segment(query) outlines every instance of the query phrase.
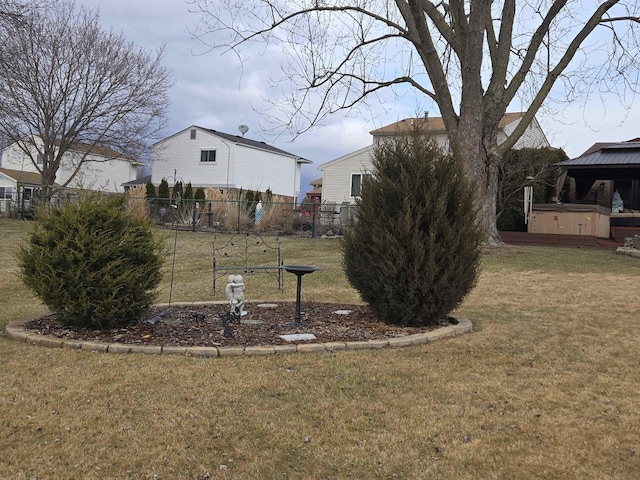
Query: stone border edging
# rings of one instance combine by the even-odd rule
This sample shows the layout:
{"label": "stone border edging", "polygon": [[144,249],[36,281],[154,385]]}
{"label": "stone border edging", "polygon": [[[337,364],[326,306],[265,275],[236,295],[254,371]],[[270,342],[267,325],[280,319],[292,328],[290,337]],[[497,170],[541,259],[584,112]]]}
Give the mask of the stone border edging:
{"label": "stone border edging", "polygon": [[622,246],[624,247],[619,247],[616,249],[616,253],[622,255],[632,256],[633,257],[640,258],[640,250],[635,249],[630,247],[626,247]]}
{"label": "stone border edging", "polygon": [[262,346],[246,346],[210,347],[198,346],[188,347],[152,345],[137,345],[117,343],[109,343],[85,341],[74,339],[65,339],[33,333],[24,329],[24,325],[32,319],[25,319],[12,322],[5,327],[5,333],[7,338],[31,344],[53,348],[63,348],[87,351],[95,351],[105,353],[139,353],[159,355],[164,354],[171,354],[198,357],[220,357],[250,355],[267,355],[297,353],[306,353],[345,350],[355,350],[393,348],[397,348],[429,343],[444,338],[453,337],[473,331],[473,326],[469,318],[458,316],[451,316],[457,320],[458,324],[439,328],[429,332],[385,339],[378,339],[363,341],[314,343]]}

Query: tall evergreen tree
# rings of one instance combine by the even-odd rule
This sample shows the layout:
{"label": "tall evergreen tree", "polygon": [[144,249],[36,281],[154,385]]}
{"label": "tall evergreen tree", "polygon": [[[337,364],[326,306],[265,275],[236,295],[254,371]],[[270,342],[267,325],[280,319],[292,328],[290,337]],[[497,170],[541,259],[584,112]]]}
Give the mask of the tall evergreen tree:
{"label": "tall evergreen tree", "polygon": [[435,144],[417,133],[412,136],[382,143],[376,147],[373,161],[374,172],[364,176],[355,224],[346,232],[343,243],[344,267],[348,280],[381,319],[392,324],[417,326],[435,324],[458,305],[475,284],[480,258],[482,230],[475,220],[473,191],[457,159],[441,152]]}

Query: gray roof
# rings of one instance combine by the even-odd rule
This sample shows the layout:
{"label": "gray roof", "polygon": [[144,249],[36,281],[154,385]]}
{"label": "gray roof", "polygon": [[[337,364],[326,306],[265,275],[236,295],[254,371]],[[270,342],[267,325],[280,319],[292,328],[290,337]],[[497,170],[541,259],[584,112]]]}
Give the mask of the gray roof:
{"label": "gray roof", "polygon": [[290,156],[299,159],[300,163],[314,163],[299,156],[272,146],[262,141],[258,141],[235,135],[229,134],[212,129],[202,128],[204,127],[198,127],[215,135],[234,143],[264,150],[282,155]]}
{"label": "gray roof", "polygon": [[620,142],[606,145],[597,151],[586,154],[576,158],[558,163],[558,166],[569,168],[581,167],[583,168],[609,166],[640,166],[640,142]]}
{"label": "gray roof", "polygon": [[139,177],[134,180],[123,183],[120,185],[126,187],[140,185],[145,185],[149,182],[151,181],[151,175],[140,177]]}

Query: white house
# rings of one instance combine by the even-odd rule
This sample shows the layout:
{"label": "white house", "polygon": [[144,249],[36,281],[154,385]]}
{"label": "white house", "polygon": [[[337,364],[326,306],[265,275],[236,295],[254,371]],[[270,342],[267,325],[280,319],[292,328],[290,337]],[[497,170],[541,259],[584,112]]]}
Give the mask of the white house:
{"label": "white house", "polygon": [[40,191],[41,185],[41,178],[40,174],[16,170],[0,168],[0,214],[5,214],[9,212],[14,208],[23,207],[27,205],[18,205],[17,201],[23,203],[29,201],[33,195]]}
{"label": "white house", "polygon": [[[145,164],[124,156],[120,153],[106,147],[85,145],[80,143],[75,145],[64,154],[55,178],[55,184],[69,188],[80,188],[108,192],[124,192],[122,184],[137,179],[137,168]],[[38,169],[29,156],[15,143],[3,150],[0,165],[3,169],[26,172],[38,173]],[[30,147],[31,157],[36,159],[37,164],[42,165],[42,157],[38,154],[35,145]],[[78,172],[74,175],[79,162],[83,162]],[[35,143],[39,143],[40,150],[42,142],[36,138]]]}
{"label": "white house", "polygon": [[262,142],[193,125],[154,144],[152,160],[152,183],[158,186],[162,179],[166,179],[171,187],[179,180],[184,184],[191,182],[193,187],[216,188],[221,190],[240,189],[264,192],[269,189],[273,194],[297,199],[301,186],[301,166],[312,162]]}
{"label": "white house", "polygon": [[[373,137],[373,145],[371,145],[316,167],[323,172],[322,191],[322,201],[326,204],[354,204],[356,199],[360,194],[361,177],[373,169],[371,157],[375,143],[384,139],[405,135],[412,131],[416,122],[421,122],[420,127],[430,135],[438,145],[446,151],[450,150],[448,137],[441,117],[427,117],[422,118],[410,118],[399,121],[370,132]],[[513,148],[538,148],[551,146],[535,118]],[[524,114],[518,113],[505,113],[500,123],[500,130],[498,134],[498,143],[502,142],[516,127]]]}

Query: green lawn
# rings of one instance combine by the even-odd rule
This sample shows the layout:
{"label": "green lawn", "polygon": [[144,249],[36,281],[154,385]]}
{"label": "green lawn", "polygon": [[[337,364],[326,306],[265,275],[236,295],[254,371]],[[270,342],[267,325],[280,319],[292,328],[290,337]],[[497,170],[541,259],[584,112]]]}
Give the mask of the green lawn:
{"label": "green lawn", "polygon": [[[0,338],[0,478],[26,478],[227,478],[242,479],[272,478],[533,479],[640,479],[640,457],[638,393],[640,389],[639,335],[640,311],[636,299],[640,286],[640,260],[600,250],[533,247],[511,247],[484,254],[480,282],[458,311],[473,321],[475,333],[410,348],[276,356],[204,359],[177,356],[113,355],[37,347]],[[282,238],[285,263],[315,265],[323,269],[304,278],[303,300],[358,302],[341,269],[339,245],[335,240]],[[21,285],[13,254],[28,230],[29,222],[0,220],[0,328],[15,319],[37,315],[46,309]],[[172,301],[211,300],[211,237],[207,233],[178,233]],[[247,280],[247,299],[294,299],[295,277],[288,275],[284,294],[278,291],[273,281],[256,275]],[[172,257],[170,250],[159,301],[168,301]],[[170,249],[174,243],[173,232],[163,231]]]}

